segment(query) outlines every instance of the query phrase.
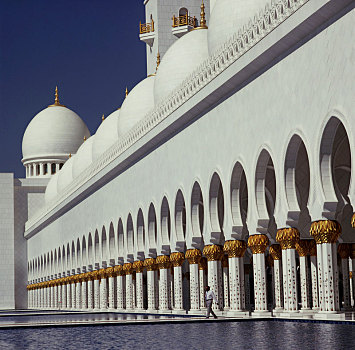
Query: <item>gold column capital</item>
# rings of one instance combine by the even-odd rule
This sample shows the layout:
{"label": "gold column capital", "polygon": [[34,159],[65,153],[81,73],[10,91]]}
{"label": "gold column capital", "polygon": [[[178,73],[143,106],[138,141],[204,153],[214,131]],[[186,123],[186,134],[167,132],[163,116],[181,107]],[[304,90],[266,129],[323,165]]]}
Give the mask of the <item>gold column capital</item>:
{"label": "gold column capital", "polygon": [[198,249],[188,249],[185,254],[186,259],[188,260],[189,264],[198,264],[201,259],[202,255],[201,251]]}
{"label": "gold column capital", "polygon": [[180,252],[175,252],[170,254],[170,260],[173,266],[176,267],[182,266],[183,262],[184,262],[185,258],[184,254]]}
{"label": "gold column capital", "polygon": [[142,273],[144,269],[144,266],[143,261],[137,260],[139,261],[135,261],[132,266],[134,270],[138,273]]}
{"label": "gold column capital", "polygon": [[342,260],[343,259],[348,259],[350,256],[351,251],[351,247],[350,244],[346,243],[340,243],[337,250]]}
{"label": "gold column capital", "polygon": [[124,275],[123,266],[121,265],[115,265],[114,268],[114,272],[116,275],[117,276],[122,276]]}
{"label": "gold column capital", "polygon": [[317,256],[317,254],[316,241],[313,239],[309,240],[308,241],[308,247],[309,255],[312,256]]}
{"label": "gold column capital", "polygon": [[115,277],[115,272],[114,267],[110,266],[111,267],[107,267],[105,270],[106,277],[110,278]]}
{"label": "gold column capital", "polygon": [[253,254],[264,254],[268,245],[269,245],[269,241],[268,237],[264,234],[255,234],[248,237],[248,245],[250,249],[251,249]]}
{"label": "gold column capital", "polygon": [[156,258],[156,264],[157,264],[159,269],[166,269],[170,267],[171,263],[170,264],[170,259],[168,255],[161,255]]}
{"label": "gold column capital", "polygon": [[206,256],[208,261],[218,261],[222,259],[223,255],[223,247],[219,245],[211,244],[210,245],[206,245],[203,250],[203,255],[205,255]]}
{"label": "gold column capital", "polygon": [[100,279],[100,274],[98,270],[94,270],[93,272],[92,270],[92,274],[93,280],[100,280],[101,278]]}
{"label": "gold column capital", "polygon": [[341,226],[337,221],[331,220],[319,220],[321,221],[316,221],[312,222],[311,226],[310,233],[314,238],[317,244],[328,243],[335,243],[338,239],[341,234],[342,231]]}
{"label": "gold column capital", "polygon": [[309,244],[309,240],[304,239],[300,239],[296,244],[296,249],[300,257],[304,257],[306,256],[310,253],[309,250],[310,245]]}
{"label": "gold column capital", "polygon": [[143,264],[144,266],[147,270],[148,271],[154,271],[156,268],[156,260],[153,258],[148,258],[144,260]]}
{"label": "gold column capital", "polygon": [[223,247],[223,251],[227,253],[229,258],[239,257],[243,257],[247,248],[247,244],[245,241],[241,240],[227,240],[224,245]]}
{"label": "gold column capital", "polygon": [[296,247],[296,243],[299,241],[300,237],[299,231],[295,228],[284,228],[277,230],[276,239],[276,241],[280,243],[281,247],[281,249],[295,249]]}
{"label": "gold column capital", "polygon": [[269,249],[269,253],[273,260],[281,260],[282,256],[281,250],[281,246],[278,244],[272,244]]}
{"label": "gold column capital", "polygon": [[125,263],[123,266],[123,270],[125,274],[125,275],[129,275],[132,274],[133,270],[133,268],[132,263]]}

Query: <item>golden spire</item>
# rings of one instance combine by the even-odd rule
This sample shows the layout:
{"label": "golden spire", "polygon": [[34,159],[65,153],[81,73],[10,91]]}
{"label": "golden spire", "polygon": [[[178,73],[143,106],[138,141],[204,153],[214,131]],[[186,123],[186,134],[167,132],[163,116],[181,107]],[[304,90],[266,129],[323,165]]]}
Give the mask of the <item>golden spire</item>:
{"label": "golden spire", "polygon": [[69,157],[70,159],[72,156],[70,152]]}
{"label": "golden spire", "polygon": [[84,143],[87,139],[85,135],[83,139],[84,139]]}
{"label": "golden spire", "polygon": [[128,88],[126,87],[125,93],[125,97],[129,96],[128,95]]}
{"label": "golden spire", "polygon": [[102,123],[105,119],[104,113],[101,118],[102,119]]}
{"label": "golden spire", "polygon": [[203,0],[202,0],[201,7],[200,19],[200,23],[199,28],[203,28],[207,29],[208,28],[206,24],[205,13],[205,6]]}
{"label": "golden spire", "polygon": [[60,104],[58,94],[58,88],[56,85],[55,94],[55,100],[54,104],[48,106],[51,107],[56,106],[60,106],[65,107],[64,105]]}
{"label": "golden spire", "polygon": [[160,55],[159,51],[158,51],[157,55],[156,68],[156,72],[161,62]]}

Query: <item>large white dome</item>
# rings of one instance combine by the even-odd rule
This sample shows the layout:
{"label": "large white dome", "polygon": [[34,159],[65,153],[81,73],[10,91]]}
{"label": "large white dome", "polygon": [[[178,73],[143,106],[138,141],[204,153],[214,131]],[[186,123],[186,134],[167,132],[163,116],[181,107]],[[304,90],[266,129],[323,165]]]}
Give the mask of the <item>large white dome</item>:
{"label": "large white dome", "polygon": [[62,194],[64,190],[73,180],[73,170],[72,172],[73,162],[75,156],[72,156],[72,157],[68,159],[62,168],[58,173],[58,177],[57,188],[58,194]]}
{"label": "large white dome", "polygon": [[96,136],[94,135],[90,137],[90,138],[83,142],[83,143],[76,153],[75,157],[73,157],[73,163],[72,167],[73,173],[73,178],[75,178],[80,174],[91,164],[93,159],[92,154],[92,148],[94,140]]}
{"label": "large white dome", "polygon": [[83,140],[84,136],[88,138],[90,133],[87,127],[80,117],[76,113],[65,107],[61,106],[51,106],[38,113],[31,121],[27,127],[23,137],[22,145],[23,161],[33,158],[60,157],[64,157],[76,153]]}
{"label": "large white dome", "polygon": [[101,124],[97,130],[95,134],[95,138],[93,142],[92,151],[93,160],[97,159],[103,153],[118,140],[118,133],[117,128],[118,118],[120,114],[120,110],[116,110],[107,117]]}
{"label": "large white dome", "polygon": [[118,137],[120,137],[127,133],[132,127],[145,117],[145,116],[150,110],[154,108],[154,86],[155,76],[149,76],[134,87],[123,102],[120,112],[120,116],[117,120],[117,131]]}
{"label": "large white dome", "polygon": [[159,103],[184,81],[185,78],[208,57],[207,29],[195,29],[178,40],[171,46],[165,54],[158,69],[155,81],[154,93],[155,103]]}
{"label": "large white dome", "polygon": [[270,3],[270,0],[217,0],[214,6],[210,18],[208,34],[208,47],[210,55],[211,55],[218,49],[245,25],[248,25],[249,21],[254,19],[254,17],[259,15],[260,11],[265,8],[266,4]]}
{"label": "large white dome", "polygon": [[56,197],[58,193],[57,188],[58,178],[59,172],[58,172],[51,177],[46,188],[45,195],[45,202],[47,205]]}

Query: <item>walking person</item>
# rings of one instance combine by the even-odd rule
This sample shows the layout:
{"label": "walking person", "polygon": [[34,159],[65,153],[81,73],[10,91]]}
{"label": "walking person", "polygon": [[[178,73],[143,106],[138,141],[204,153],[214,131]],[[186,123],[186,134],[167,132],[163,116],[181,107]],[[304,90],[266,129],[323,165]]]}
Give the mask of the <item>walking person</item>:
{"label": "walking person", "polygon": [[218,306],[218,301],[213,291],[211,289],[210,291],[210,286],[207,286],[205,289],[205,298],[207,310],[206,318],[208,319],[211,312],[215,319],[217,319],[217,317],[213,310],[212,309],[213,300],[215,301]]}

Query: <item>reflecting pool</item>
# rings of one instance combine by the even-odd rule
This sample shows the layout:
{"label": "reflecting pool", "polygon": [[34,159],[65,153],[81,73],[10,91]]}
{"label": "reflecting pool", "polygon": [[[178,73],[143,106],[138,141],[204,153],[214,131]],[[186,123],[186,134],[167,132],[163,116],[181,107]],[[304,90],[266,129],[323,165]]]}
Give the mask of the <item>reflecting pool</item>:
{"label": "reflecting pool", "polygon": [[0,349],[12,350],[31,349],[66,349],[70,350],[91,349],[105,350],[110,349],[130,350],[141,349],[170,349],[174,350],[197,349],[288,349],[317,349],[328,350],[355,349],[355,325],[272,321],[244,321],[242,322],[221,322],[211,323],[199,322],[176,324],[160,324],[92,326],[66,327],[6,329],[0,330]]}

